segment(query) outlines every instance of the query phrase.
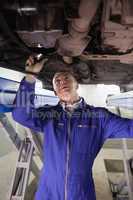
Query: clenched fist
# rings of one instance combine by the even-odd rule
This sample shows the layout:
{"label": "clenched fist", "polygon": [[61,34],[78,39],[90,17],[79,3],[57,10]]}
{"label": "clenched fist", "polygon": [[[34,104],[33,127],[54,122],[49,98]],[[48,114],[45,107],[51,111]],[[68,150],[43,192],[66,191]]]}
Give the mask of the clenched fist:
{"label": "clenched fist", "polygon": [[38,74],[42,69],[44,65],[44,63],[49,59],[42,59],[41,61],[35,62],[36,61],[34,57],[32,56],[30,56],[26,62],[26,71],[28,72],[32,72]]}
{"label": "clenched fist", "polygon": [[44,65],[45,61],[46,63],[48,59],[47,58],[40,60],[42,61],[37,61],[33,56],[29,56],[29,57],[26,62],[26,66],[25,70],[27,74],[26,76],[26,80],[29,82],[34,82],[36,78],[36,77],[42,69]]}

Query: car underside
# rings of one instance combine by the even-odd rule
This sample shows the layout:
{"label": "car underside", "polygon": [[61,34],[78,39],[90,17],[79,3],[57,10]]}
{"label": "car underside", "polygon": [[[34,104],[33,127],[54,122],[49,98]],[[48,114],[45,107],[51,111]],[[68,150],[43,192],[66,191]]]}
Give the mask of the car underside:
{"label": "car underside", "polygon": [[45,88],[52,89],[51,78],[56,71],[73,70],[77,79],[80,84],[97,84],[101,83],[108,84],[116,84],[125,90],[132,89],[133,77],[133,6],[133,0],[55,0],[6,0],[1,4],[0,15],[0,66],[22,72],[25,72],[25,62],[29,55],[40,55],[44,58],[47,58],[44,68],[40,73],[38,77],[42,81]]}

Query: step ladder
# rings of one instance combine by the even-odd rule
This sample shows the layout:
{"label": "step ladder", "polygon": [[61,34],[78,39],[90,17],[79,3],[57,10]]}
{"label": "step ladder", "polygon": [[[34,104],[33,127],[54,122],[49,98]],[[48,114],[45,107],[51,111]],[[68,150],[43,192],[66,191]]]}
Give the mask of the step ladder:
{"label": "step ladder", "polygon": [[[27,175],[25,177],[23,174],[24,169],[24,162],[27,156],[27,162],[30,164],[31,163],[31,166],[29,166],[29,174],[31,170],[36,179],[38,179],[40,170],[38,165],[36,164],[34,155],[30,156],[31,151],[32,152],[33,146],[35,150],[33,150],[37,156],[38,156],[40,161],[43,162],[42,160],[43,160],[42,150],[43,148],[42,143],[42,139],[39,134],[37,134],[30,129],[25,127],[23,127],[25,130],[25,135],[26,135],[24,140],[23,142],[19,135],[14,128],[8,119],[8,118],[4,113],[0,114],[0,123],[2,124],[12,143],[18,152],[18,157],[14,174],[12,181],[12,182],[8,195],[8,200],[11,199],[16,199],[16,200],[20,199],[24,199],[23,197],[17,194],[17,191],[19,191],[21,187],[20,188],[22,177],[23,176],[24,176],[23,182],[27,187],[28,179],[29,179]],[[20,165],[18,163],[21,161],[19,160],[23,161],[23,167],[20,167]],[[24,195],[22,196],[25,196],[26,188],[24,188],[23,191]],[[29,147],[29,152],[27,152],[28,150]],[[30,158],[28,158],[28,154]],[[26,170],[27,168],[28,166],[26,166]],[[26,185],[25,183],[26,181]]]}
{"label": "step ladder", "polygon": [[[22,140],[19,135],[16,131],[15,128],[14,128],[6,115],[2,113],[0,113],[0,122],[3,126],[11,141],[16,150],[19,152]],[[39,134],[32,133],[34,132],[29,129],[25,127],[24,128],[27,135],[34,144],[35,145],[35,149],[38,153],[39,151],[39,156],[42,161],[42,148],[41,141],[38,135]],[[31,170],[35,176],[36,177],[38,178],[39,176],[39,169],[37,165],[34,160],[33,160],[31,168]],[[19,177],[18,178],[19,180]]]}
{"label": "step ladder", "polygon": [[[27,136],[22,142],[20,148],[16,165],[15,171],[12,182],[10,195],[9,196],[9,200],[24,200],[26,192],[26,188],[28,184],[29,177],[31,165],[34,149],[35,149],[34,146],[33,142]],[[19,176],[19,180],[18,178]]]}

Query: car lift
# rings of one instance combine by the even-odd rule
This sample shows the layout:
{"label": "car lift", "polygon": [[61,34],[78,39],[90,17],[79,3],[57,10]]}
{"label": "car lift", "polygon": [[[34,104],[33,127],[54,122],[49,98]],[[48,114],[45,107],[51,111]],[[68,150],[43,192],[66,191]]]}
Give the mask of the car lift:
{"label": "car lift", "polygon": [[11,189],[9,193],[9,200],[24,200],[25,198],[26,192],[26,188],[28,183],[30,171],[31,169],[33,173],[37,179],[39,175],[39,171],[38,167],[33,159],[33,154],[35,149],[37,151],[40,158],[42,161],[42,156],[41,151],[42,147],[40,139],[38,136],[38,134],[34,134],[30,129],[26,128],[27,137],[22,141],[19,137],[15,130],[9,121],[6,115],[2,113],[1,115],[0,113],[0,121],[6,130],[12,141],[15,146],[19,152],[15,170],[11,186]]}

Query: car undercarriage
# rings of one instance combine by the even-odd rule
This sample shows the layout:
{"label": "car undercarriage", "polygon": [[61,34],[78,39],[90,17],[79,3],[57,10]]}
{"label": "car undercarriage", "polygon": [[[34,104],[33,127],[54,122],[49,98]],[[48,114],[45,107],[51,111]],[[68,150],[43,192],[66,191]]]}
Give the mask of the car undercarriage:
{"label": "car undercarriage", "polygon": [[43,55],[47,60],[43,70],[40,73],[38,77],[43,82],[44,88],[52,89],[51,79],[55,72],[67,69],[73,70],[77,79],[80,84],[97,84],[101,83],[108,84],[117,84],[125,91],[132,89],[133,77],[133,15],[132,11],[133,7],[133,0],[71,0],[31,0],[6,0],[1,4],[0,15],[0,65],[3,67],[23,72],[25,71],[25,62],[29,55]]}

